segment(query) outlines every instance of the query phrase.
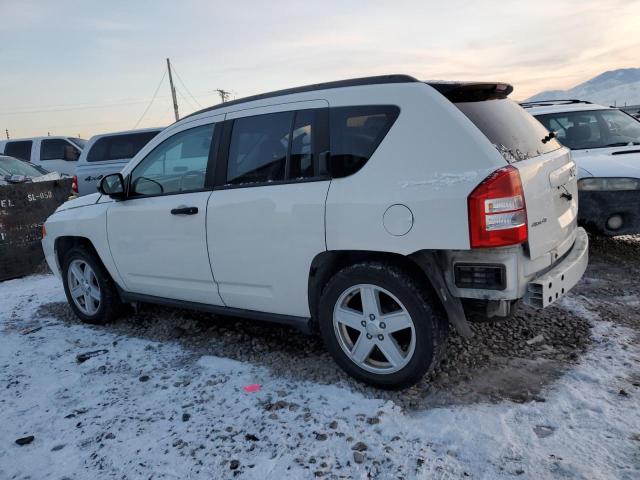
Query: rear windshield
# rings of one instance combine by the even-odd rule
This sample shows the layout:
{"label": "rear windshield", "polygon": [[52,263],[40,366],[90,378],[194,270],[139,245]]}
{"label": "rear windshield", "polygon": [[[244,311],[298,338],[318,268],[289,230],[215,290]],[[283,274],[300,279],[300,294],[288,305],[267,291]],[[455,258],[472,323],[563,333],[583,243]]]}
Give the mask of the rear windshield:
{"label": "rear windshield", "polygon": [[518,104],[508,99],[493,99],[484,101],[468,102],[460,102],[454,103],[493,144],[508,162],[512,163],[541,155],[561,148],[561,144],[554,139],[548,137],[549,131]]}
{"label": "rear windshield", "polygon": [[92,162],[133,158],[147,143],[159,133],[159,131],[154,131],[150,132],[144,132],[103,137],[97,140],[93,145],[87,155],[87,161]]}

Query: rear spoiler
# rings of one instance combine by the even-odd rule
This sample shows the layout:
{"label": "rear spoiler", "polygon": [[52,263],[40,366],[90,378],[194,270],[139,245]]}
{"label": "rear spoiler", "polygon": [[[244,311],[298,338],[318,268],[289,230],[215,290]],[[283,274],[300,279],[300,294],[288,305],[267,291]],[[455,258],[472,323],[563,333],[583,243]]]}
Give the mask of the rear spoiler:
{"label": "rear spoiler", "polygon": [[425,82],[435,89],[452,102],[470,102],[483,101],[497,99],[505,99],[513,90],[513,86],[505,83],[499,83],[457,82],[453,83],[437,82]]}

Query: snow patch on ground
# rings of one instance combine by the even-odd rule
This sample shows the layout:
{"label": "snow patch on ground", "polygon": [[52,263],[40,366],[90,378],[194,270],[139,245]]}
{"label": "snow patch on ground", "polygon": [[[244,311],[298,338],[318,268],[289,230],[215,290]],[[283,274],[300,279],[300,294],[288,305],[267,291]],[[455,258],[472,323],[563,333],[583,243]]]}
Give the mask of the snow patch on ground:
{"label": "snow patch on ground", "polygon": [[[593,322],[594,347],[545,394],[545,402],[482,404],[406,412],[390,401],[368,398],[347,388],[274,377],[268,368],[213,356],[196,356],[172,342],[161,343],[115,334],[99,327],[66,324],[51,318],[34,318],[39,304],[65,299],[60,281],[52,276],[37,276],[0,283],[0,478],[222,478],[229,477],[267,479],[322,477],[349,478],[533,478],[636,479],[640,477],[640,442],[632,437],[640,433],[637,390],[621,396],[622,379],[639,371],[640,353],[634,331],[601,321],[580,297],[567,297],[559,305]],[[358,442],[366,443],[363,463],[355,463],[352,447]],[[108,351],[78,364],[76,354],[103,349]],[[13,440],[34,434],[34,443],[20,447]],[[247,394],[242,387],[257,382],[261,391]]]}

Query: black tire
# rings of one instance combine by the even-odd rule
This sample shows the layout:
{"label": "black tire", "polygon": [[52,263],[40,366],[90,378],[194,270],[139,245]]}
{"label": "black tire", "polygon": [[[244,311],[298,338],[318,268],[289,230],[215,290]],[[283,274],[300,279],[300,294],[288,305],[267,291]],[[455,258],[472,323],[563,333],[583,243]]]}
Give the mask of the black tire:
{"label": "black tire", "polygon": [[[431,290],[418,279],[392,263],[374,262],[363,262],[343,269],[333,276],[323,290],[319,308],[319,327],[326,347],[340,367],[357,380],[381,389],[394,390],[406,388],[416,383],[427,373],[438,365],[444,353],[448,331],[448,321],[439,301]],[[413,356],[403,368],[395,372],[382,374],[371,372],[362,368],[349,358],[340,345],[333,324],[333,313],[336,302],[347,289],[360,284],[369,284],[381,287],[395,296],[404,306],[413,321],[415,332],[415,347]]]}
{"label": "black tire", "polygon": [[[103,325],[116,319],[123,312],[123,306],[115,285],[109,274],[103,266],[101,262],[93,252],[83,247],[74,247],[68,251],[64,258],[62,269],[62,277],[65,293],[69,304],[77,317],[85,323],[97,325]],[[88,315],[78,308],[71,295],[70,291],[68,270],[71,264],[74,260],[81,260],[87,263],[91,268],[95,274],[96,279],[100,288],[101,299],[96,312],[92,315]]]}

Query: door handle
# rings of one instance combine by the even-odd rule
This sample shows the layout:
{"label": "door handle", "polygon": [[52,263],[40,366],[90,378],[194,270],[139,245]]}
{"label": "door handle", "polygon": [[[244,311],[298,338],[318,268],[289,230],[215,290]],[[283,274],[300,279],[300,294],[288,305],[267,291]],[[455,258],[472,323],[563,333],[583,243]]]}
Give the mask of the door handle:
{"label": "door handle", "polygon": [[194,215],[198,213],[198,208],[196,207],[185,207],[181,206],[171,210],[171,214],[174,215]]}

